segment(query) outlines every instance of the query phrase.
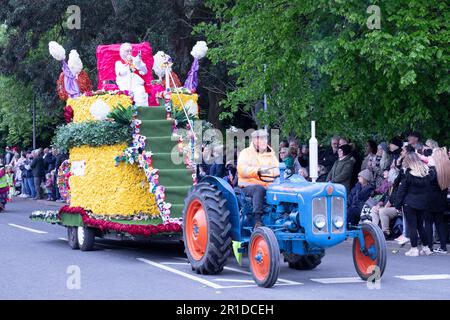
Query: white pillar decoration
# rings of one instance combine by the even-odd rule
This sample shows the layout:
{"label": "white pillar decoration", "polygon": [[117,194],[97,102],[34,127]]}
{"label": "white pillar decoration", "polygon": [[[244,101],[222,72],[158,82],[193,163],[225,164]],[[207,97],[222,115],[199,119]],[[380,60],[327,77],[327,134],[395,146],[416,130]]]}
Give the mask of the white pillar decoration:
{"label": "white pillar decoration", "polygon": [[311,137],[309,141],[309,173],[312,180],[312,182],[317,182],[316,181],[318,177],[318,144],[317,140],[315,136],[315,121],[311,121]]}

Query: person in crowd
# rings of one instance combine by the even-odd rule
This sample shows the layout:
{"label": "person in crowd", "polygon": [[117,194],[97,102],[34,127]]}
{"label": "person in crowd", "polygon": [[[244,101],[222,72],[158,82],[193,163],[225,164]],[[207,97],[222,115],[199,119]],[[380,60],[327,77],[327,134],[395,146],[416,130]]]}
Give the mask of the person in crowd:
{"label": "person in crowd", "polygon": [[389,171],[390,163],[391,163],[390,159],[388,146],[385,142],[381,142],[377,147],[377,151],[375,161],[375,163],[370,163],[369,166],[369,170],[373,171],[374,176],[375,186],[378,187],[380,186],[384,178],[384,171],[387,170]]}
{"label": "person in crowd", "polygon": [[312,181],[313,180],[309,177],[309,173],[307,169],[308,168],[301,167],[298,173],[298,174],[304,178],[308,181]]}
{"label": "person in crowd", "polygon": [[[431,184],[428,196],[428,205],[425,220],[425,227],[428,243],[430,250],[437,253],[446,254],[447,252],[446,242],[448,237],[447,232],[447,226],[444,217],[444,213],[447,208],[447,197],[450,184],[450,161],[447,156],[445,149],[438,148],[434,148],[429,164],[430,166]],[[433,250],[433,224],[434,222],[439,237],[440,245],[439,249]]]}
{"label": "person in crowd", "polygon": [[330,147],[326,149],[324,153],[320,156],[319,160],[319,164],[324,166],[326,173],[330,172],[330,171],[334,164],[338,159],[339,158],[338,153],[339,142],[340,138],[337,136],[333,136],[331,139],[330,143]]}
{"label": "person in crowd", "polygon": [[261,218],[263,213],[263,205],[265,200],[266,188],[270,181],[273,181],[275,177],[279,175],[279,161],[273,150],[268,144],[268,132],[262,129],[254,131],[251,135],[252,142],[249,147],[241,151],[238,158],[238,164],[237,166],[239,187],[241,187],[244,194],[249,197],[252,197],[253,212],[255,220],[255,228],[262,226]]}
{"label": "person in crowd", "polygon": [[294,160],[296,157],[296,150],[298,150],[294,147],[289,147],[291,148],[284,148],[281,150],[280,151],[280,158],[282,162],[286,165],[286,169],[290,171],[288,172],[292,172],[293,169],[294,171]]}
{"label": "person in crowd", "polygon": [[375,141],[371,140],[368,140],[365,147],[365,157],[363,161],[361,166],[361,170],[363,170],[368,169],[373,171],[373,167],[375,167],[377,158],[378,147]]}
{"label": "person in crowd", "polygon": [[349,204],[347,212],[347,222],[353,225],[357,225],[359,223],[362,209],[367,200],[369,199],[373,192],[374,188],[372,184],[373,180],[373,175],[367,168],[358,174],[358,182],[352,189],[350,193],[349,200]]}
{"label": "person in crowd", "polygon": [[401,150],[402,152],[403,143],[401,139],[397,137],[393,137],[395,138],[392,138],[389,144],[389,149],[391,160],[391,166],[396,166],[396,162],[397,160],[400,156]]}
{"label": "person in crowd", "polygon": [[358,172],[362,171],[361,170],[362,161],[363,161],[361,156],[357,148],[356,144],[349,142],[351,143],[347,143],[351,146],[351,155],[355,161],[354,167],[351,180],[351,186],[353,186],[357,183],[358,179]]}
{"label": "person in crowd", "polygon": [[421,138],[421,134],[417,131],[412,131],[408,134],[407,141],[408,139],[408,144],[412,146],[414,149],[419,150],[421,145],[420,143],[419,145]]}
{"label": "person in crowd", "polygon": [[6,175],[5,168],[4,166],[0,166],[0,212],[4,210],[6,206],[7,200],[8,198],[9,188]]}
{"label": "person in crowd", "polygon": [[51,149],[45,148],[48,150],[46,156],[45,154],[44,162],[45,168],[45,172],[48,173],[55,169],[56,159],[57,158],[53,155],[53,151]]}
{"label": "person in crowd", "polygon": [[226,181],[234,188],[238,186],[238,181],[237,170],[235,165],[233,161],[229,160],[231,161],[228,161],[225,167],[225,170],[226,174],[224,178],[225,182]]}
{"label": "person in crowd", "polygon": [[303,144],[301,148],[301,153],[298,158],[299,163],[301,167],[308,168],[309,166],[309,147],[307,144]]}
{"label": "person in crowd", "polygon": [[385,170],[383,173],[383,179],[380,184],[375,186],[376,187],[374,193],[380,195],[382,195],[386,193],[390,188],[392,184],[389,180],[389,170]]}
{"label": "person in crowd", "polygon": [[381,228],[386,238],[387,239],[391,239],[390,222],[392,219],[399,215],[399,212],[392,204],[394,201],[397,188],[391,187],[385,192],[379,201],[375,206],[371,208],[372,223],[379,225],[381,222]]}
{"label": "person in crowd", "polygon": [[47,173],[46,174],[46,178],[45,185],[47,196],[47,200],[50,201],[52,200],[53,179],[54,173],[54,168],[51,172]]}
{"label": "person in crowd", "polygon": [[3,159],[3,165],[5,166],[10,164],[13,159],[13,157],[14,155],[9,146],[8,145],[5,149],[5,153]]}
{"label": "person in crowd", "polygon": [[21,171],[19,166],[18,163],[20,159],[20,155],[17,151],[16,153],[15,151],[13,159],[10,164],[12,168],[13,172],[15,186],[14,184],[15,194],[15,196],[19,196],[20,195],[22,191],[21,176]]}
{"label": "person in crowd", "polygon": [[325,166],[321,165],[318,165],[318,177],[316,181],[319,182],[326,182],[327,180],[327,174]]}
{"label": "person in crowd", "polygon": [[345,144],[338,148],[338,161],[336,161],[327,176],[327,181],[335,183],[339,183],[344,185],[348,193],[350,192],[351,180],[354,167],[355,163],[355,159],[351,155],[351,145]]}
{"label": "person in crowd", "polygon": [[32,198],[36,197],[36,192],[34,186],[34,181],[32,172],[31,165],[33,158],[33,153],[29,150],[26,155],[26,159],[24,163],[25,179],[26,184],[28,187],[29,193],[29,197]]}
{"label": "person in crowd", "polygon": [[339,140],[338,145],[339,147],[343,145],[349,144],[350,142],[350,140],[345,137],[340,137]]}
{"label": "person in crowd", "polygon": [[34,151],[34,158],[31,164],[32,174],[33,172],[34,187],[36,192],[36,196],[32,199],[37,200],[42,198],[42,194],[41,183],[42,183],[44,178],[45,178],[45,165],[43,157],[43,153],[42,149],[38,149]]}
{"label": "person in crowd", "polygon": [[68,159],[68,154],[66,153],[60,153],[58,149],[55,147],[53,147],[51,152],[55,158],[55,173],[53,177],[53,186],[51,200],[54,201],[58,201],[60,198],[59,189],[57,183],[58,170],[61,164],[64,160]]}
{"label": "person in crowd", "polygon": [[300,147],[298,140],[294,138],[295,139],[290,139],[289,144],[289,148],[295,148],[297,152],[298,155],[299,153],[299,145]]}
{"label": "person in crowd", "polygon": [[[428,167],[420,159],[416,153],[407,153],[403,160],[402,166],[406,171],[401,180],[398,189],[395,201],[395,208],[399,210],[403,209],[404,214],[408,228],[408,233],[411,244],[411,249],[404,254],[407,256],[429,255],[433,253],[427,245],[428,241],[424,227],[424,221],[427,204],[428,191],[431,185],[431,181]],[[418,247],[418,237],[417,233],[419,233],[420,239],[424,246],[420,251]]]}
{"label": "person in crowd", "polygon": [[289,146],[288,142],[286,140],[282,140],[280,143],[279,147],[281,151],[281,148],[288,148]]}
{"label": "person in crowd", "polygon": [[7,201],[10,202],[11,202],[15,194],[15,188],[14,173],[13,169],[11,165],[9,165],[5,167],[5,174],[8,186],[8,194]]}
{"label": "person in crowd", "polygon": [[19,196],[20,197],[25,197],[30,194],[29,193],[28,187],[24,178],[24,177],[26,173],[24,167],[24,166],[26,159],[26,154],[23,150],[14,165],[15,171],[15,176],[17,180],[20,184],[21,192]]}
{"label": "person in crowd", "polygon": [[223,159],[223,145],[215,145],[212,150],[212,154],[213,162],[211,165],[209,173],[210,175],[218,177],[223,177],[225,174],[225,167]]}

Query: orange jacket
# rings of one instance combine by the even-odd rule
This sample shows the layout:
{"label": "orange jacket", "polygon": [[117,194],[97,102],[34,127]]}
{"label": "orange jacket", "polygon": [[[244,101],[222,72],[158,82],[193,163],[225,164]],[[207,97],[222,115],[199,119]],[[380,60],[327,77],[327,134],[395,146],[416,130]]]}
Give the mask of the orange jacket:
{"label": "orange jacket", "polygon": [[[277,167],[269,172],[271,173],[266,173],[263,175],[270,175],[274,176],[279,175],[279,163],[278,159],[273,150],[269,147],[270,151],[267,151],[263,153],[258,153],[252,143],[250,147],[246,148],[239,154],[237,167],[238,175],[238,183],[240,187],[244,187],[253,184],[257,184],[262,185],[266,187],[269,183],[260,180],[258,176],[258,170],[262,169],[266,169],[270,167]],[[263,178],[266,180],[270,180],[270,178]]]}

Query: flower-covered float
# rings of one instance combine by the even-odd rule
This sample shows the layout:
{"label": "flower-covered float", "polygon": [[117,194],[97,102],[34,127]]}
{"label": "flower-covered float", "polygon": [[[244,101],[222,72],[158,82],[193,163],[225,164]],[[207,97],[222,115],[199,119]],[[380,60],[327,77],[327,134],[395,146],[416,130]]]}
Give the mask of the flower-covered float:
{"label": "flower-covered float", "polygon": [[[132,237],[166,236],[173,237],[180,236],[184,201],[187,192],[196,181],[194,154],[195,136],[188,130],[179,130],[183,125],[189,127],[191,120],[198,117],[198,97],[196,93],[199,59],[205,56],[207,48],[205,42],[198,42],[191,53],[195,58],[183,87],[178,77],[172,70],[172,58],[160,50],[154,57],[149,43],[102,45],[97,47],[98,91],[92,91],[92,85],[88,76],[83,70],[81,59],[75,50],[71,50],[67,63],[65,48],[53,41],[48,45],[51,56],[62,63],[62,72],[57,82],[57,94],[65,102],[64,115],[67,124],[57,128],[54,141],[56,147],[69,153],[69,158],[61,167],[58,173],[58,185],[62,196],[68,203],[58,211],[36,211],[31,214],[31,219],[60,224],[67,227],[69,244],[73,249],[92,250],[96,236],[105,237],[111,234]],[[186,121],[176,121],[184,115]],[[179,132],[189,132],[184,137]],[[156,74],[157,79],[153,79],[152,71]],[[175,157],[183,161],[174,161]]]}

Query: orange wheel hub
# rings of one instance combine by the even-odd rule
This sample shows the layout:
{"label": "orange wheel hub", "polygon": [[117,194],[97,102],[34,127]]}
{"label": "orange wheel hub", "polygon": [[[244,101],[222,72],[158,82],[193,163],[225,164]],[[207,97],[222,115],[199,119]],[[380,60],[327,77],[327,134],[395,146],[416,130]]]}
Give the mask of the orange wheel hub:
{"label": "orange wheel hub", "polygon": [[254,276],[260,281],[264,281],[269,275],[270,261],[270,257],[268,244],[264,237],[260,235],[256,235],[251,244],[250,252],[250,256],[249,256]]}
{"label": "orange wheel hub", "polygon": [[[356,264],[359,270],[364,274],[368,276],[372,274],[373,269],[370,269],[377,265],[377,259],[372,259],[369,254],[367,255],[361,252],[360,241],[356,239],[355,252],[355,256]],[[373,246],[375,246],[375,241],[370,233],[366,231],[363,231],[364,236],[364,240],[365,246],[367,250]]]}
{"label": "orange wheel hub", "polygon": [[197,261],[202,259],[205,253],[207,247],[208,233],[207,217],[202,205],[199,200],[193,200],[189,205],[187,211],[186,221],[183,222],[186,224],[185,231],[185,235],[187,243],[188,248],[191,255]]}

